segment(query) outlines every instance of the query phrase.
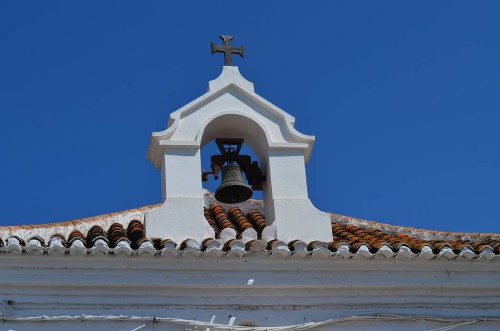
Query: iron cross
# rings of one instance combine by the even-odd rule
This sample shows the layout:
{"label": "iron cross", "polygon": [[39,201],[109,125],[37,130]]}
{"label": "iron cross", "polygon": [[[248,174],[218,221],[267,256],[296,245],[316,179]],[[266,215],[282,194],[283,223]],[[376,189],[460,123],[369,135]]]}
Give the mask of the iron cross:
{"label": "iron cross", "polygon": [[213,41],[211,44],[211,53],[213,54],[217,52],[225,53],[224,54],[225,66],[230,66],[232,65],[232,61],[231,54],[237,54],[241,56],[242,57],[244,57],[244,51],[243,46],[235,47],[230,45],[231,41],[234,37],[235,36],[231,36],[222,35],[218,36],[223,40],[223,45],[216,45]]}

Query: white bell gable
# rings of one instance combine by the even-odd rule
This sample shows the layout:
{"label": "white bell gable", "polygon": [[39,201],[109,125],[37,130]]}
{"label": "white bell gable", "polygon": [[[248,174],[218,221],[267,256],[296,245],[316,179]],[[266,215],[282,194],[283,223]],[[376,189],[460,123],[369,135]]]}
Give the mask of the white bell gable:
{"label": "white bell gable", "polygon": [[330,215],[317,210],[308,198],[305,167],[311,153],[315,137],[302,134],[294,128],[294,117],[277,107],[254,92],[253,84],[241,76],[237,67],[224,66],[222,73],[218,78],[210,82],[206,93],[170,115],[167,130],[152,133],[147,156],[156,168],[161,168],[162,174],[163,205],[158,209],[149,212],[145,219],[146,234],[150,237],[169,237],[178,242],[191,238],[201,242],[204,238],[214,237],[213,231],[206,221],[203,212],[204,199],[202,190],[200,149],[207,143],[217,138],[244,138],[244,142],[253,150],[266,177],[263,187],[264,195],[264,209],[267,225],[263,233],[265,239],[277,239],[288,241],[298,239],[308,242],[316,240],[327,242],[331,241]]}

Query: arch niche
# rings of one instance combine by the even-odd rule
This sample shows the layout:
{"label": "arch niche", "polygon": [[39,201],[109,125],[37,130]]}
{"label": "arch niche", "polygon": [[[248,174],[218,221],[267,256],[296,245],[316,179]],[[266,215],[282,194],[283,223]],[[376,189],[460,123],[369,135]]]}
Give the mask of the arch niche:
{"label": "arch niche", "polygon": [[244,144],[248,145],[256,155],[261,166],[262,167],[267,164],[268,151],[270,142],[268,137],[269,135],[264,126],[256,121],[256,120],[235,111],[229,111],[227,112],[209,119],[203,125],[197,138],[202,148],[208,143],[218,138],[244,138]]}

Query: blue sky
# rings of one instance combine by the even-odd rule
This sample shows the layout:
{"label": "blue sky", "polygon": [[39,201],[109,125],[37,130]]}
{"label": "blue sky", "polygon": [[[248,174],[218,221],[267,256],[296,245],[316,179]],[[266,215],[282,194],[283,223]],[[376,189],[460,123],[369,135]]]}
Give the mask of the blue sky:
{"label": "blue sky", "polygon": [[500,232],[500,95],[500,19],[500,3],[493,1],[469,2],[462,1],[416,2],[387,1],[299,2],[252,1],[146,2],[124,1],[1,1],[0,6],[0,224],[22,224],[56,222],[132,208],[161,201],[160,173],[145,158],[151,132],[164,130],[170,113],[205,92],[207,82],[219,75],[223,61],[221,54],[210,56],[210,41],[220,42],[218,34],[235,34],[234,45],[245,45],[245,58],[232,60],[246,78],[254,82],[257,93],[296,117],[298,131],[316,136],[316,144],[307,170],[310,199],[321,210],[392,224],[449,231]]}

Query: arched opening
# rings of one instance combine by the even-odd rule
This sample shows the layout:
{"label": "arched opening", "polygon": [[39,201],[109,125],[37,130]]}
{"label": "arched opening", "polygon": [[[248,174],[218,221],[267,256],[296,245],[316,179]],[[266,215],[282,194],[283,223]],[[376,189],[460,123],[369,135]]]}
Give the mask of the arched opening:
{"label": "arched opening", "polygon": [[[215,143],[215,139],[220,138],[244,138],[243,145],[239,154],[242,155],[249,155],[253,161],[257,161],[263,172],[266,172],[268,140],[266,134],[260,125],[246,116],[231,114],[225,114],[209,120],[202,129],[198,138],[201,148],[201,168],[210,171],[211,162],[210,157],[213,155],[221,154]],[[217,180],[212,176],[208,176],[208,180],[203,182],[202,186],[210,192],[215,192],[221,181],[221,176]],[[263,191],[254,190],[252,199],[263,200]],[[244,175],[244,179],[248,182],[248,178]]]}
{"label": "arched opening", "polygon": [[267,164],[267,154],[269,143],[268,134],[264,131],[263,126],[246,116],[238,114],[224,114],[208,120],[202,128],[196,140],[200,142],[201,147],[217,138],[244,138],[244,144],[248,145],[255,153],[258,159],[259,163]]}

